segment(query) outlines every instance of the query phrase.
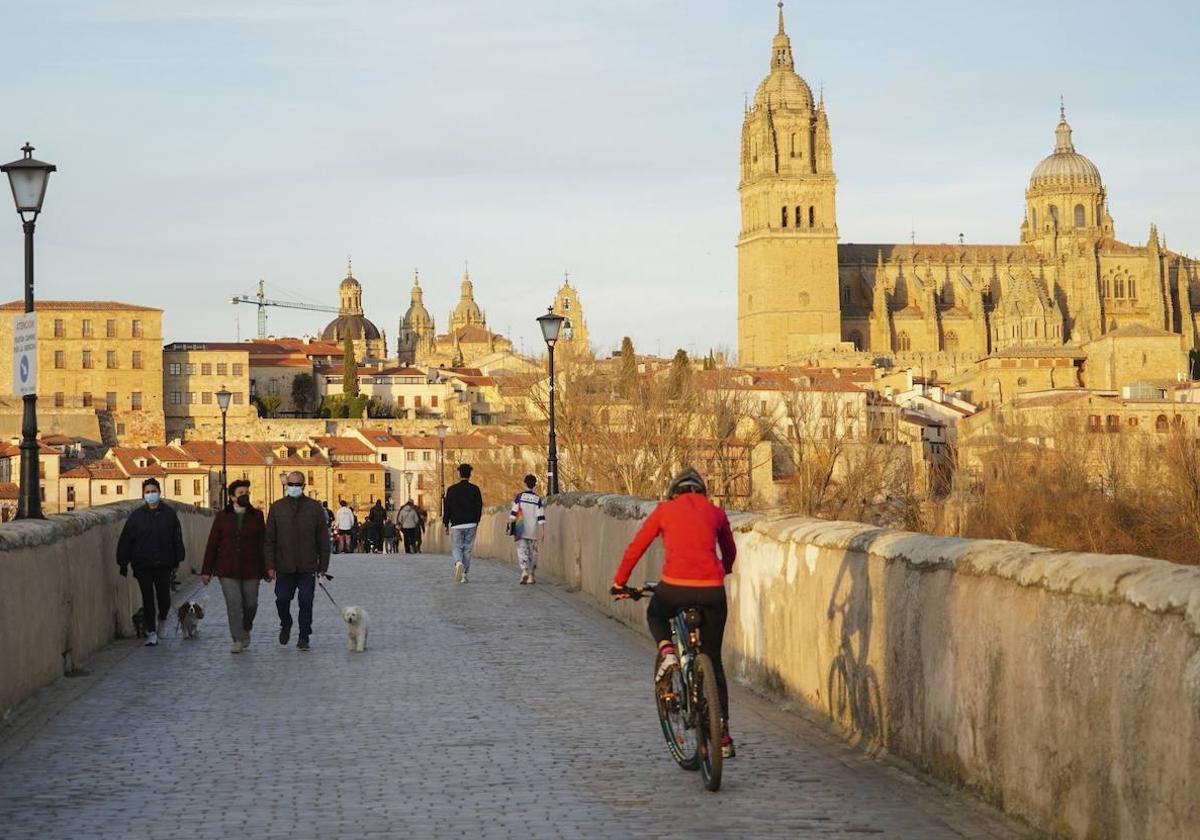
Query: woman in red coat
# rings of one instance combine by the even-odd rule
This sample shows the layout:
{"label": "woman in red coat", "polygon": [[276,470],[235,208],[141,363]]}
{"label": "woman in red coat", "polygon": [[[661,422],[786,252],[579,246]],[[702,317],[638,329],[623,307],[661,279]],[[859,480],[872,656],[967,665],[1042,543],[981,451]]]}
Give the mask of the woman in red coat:
{"label": "woman in red coat", "polygon": [[264,550],[265,522],[262,512],[250,506],[249,481],[239,480],[230,485],[228,491],[229,498],[226,507],[217,514],[209,536],[200,579],[206,587],[213,576],[219,577],[226,604],[232,641],[231,653],[240,653],[249,647],[252,625],[257,609],[259,582],[272,576],[266,569]]}

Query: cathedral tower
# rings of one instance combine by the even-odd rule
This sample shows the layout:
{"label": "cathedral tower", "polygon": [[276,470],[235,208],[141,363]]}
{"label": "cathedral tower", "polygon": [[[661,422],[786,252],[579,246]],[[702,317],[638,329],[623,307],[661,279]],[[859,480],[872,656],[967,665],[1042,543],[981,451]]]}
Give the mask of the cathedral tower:
{"label": "cathedral tower", "polygon": [[795,72],[790,40],[784,29],[783,4],[779,3],[778,31],[773,41],[769,74],[759,86],[744,116],[741,150],[741,228],[738,244],[738,352],[741,365],[771,366],[803,361],[808,352],[837,348],[842,342],[834,178],[829,128],[823,100],[815,105],[809,85]]}
{"label": "cathedral tower", "polygon": [[587,354],[590,350],[589,334],[578,292],[569,282],[569,277],[564,276],[564,282],[557,292],[550,311],[564,317],[558,348],[567,348],[573,353]]}

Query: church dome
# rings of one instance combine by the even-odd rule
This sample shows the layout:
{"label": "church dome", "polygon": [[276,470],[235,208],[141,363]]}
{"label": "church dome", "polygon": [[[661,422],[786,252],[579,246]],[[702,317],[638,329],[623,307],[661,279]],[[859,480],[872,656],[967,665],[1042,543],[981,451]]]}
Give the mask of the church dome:
{"label": "church dome", "polygon": [[433,324],[432,317],[423,304],[423,292],[418,281],[414,281],[411,297],[411,303],[402,320],[402,330],[417,332],[432,328]]}
{"label": "church dome", "polygon": [[778,30],[772,44],[771,69],[768,75],[757,88],[754,99],[754,108],[758,108],[768,105],[773,108],[812,109],[813,101],[811,89],[805,80],[795,72],[794,63],[789,36],[785,32],[782,1],[779,5]]}
{"label": "church dome", "polygon": [[362,315],[345,314],[347,315],[340,315],[326,326],[321,334],[321,338],[326,341],[343,342],[347,336],[352,340],[377,340],[382,337],[378,329],[369,319]]}
{"label": "church dome", "polygon": [[1056,144],[1054,152],[1042,160],[1034,169],[1030,178],[1030,188],[1064,185],[1082,185],[1100,187],[1102,183],[1100,172],[1091,160],[1076,151],[1072,141],[1072,130],[1065,118],[1065,112],[1060,109],[1060,121],[1056,129]]}
{"label": "church dome", "polygon": [[473,297],[473,284],[469,277],[469,272],[465,272],[461,286],[460,299],[451,316],[451,326],[459,326],[473,324],[485,324],[484,314]]}

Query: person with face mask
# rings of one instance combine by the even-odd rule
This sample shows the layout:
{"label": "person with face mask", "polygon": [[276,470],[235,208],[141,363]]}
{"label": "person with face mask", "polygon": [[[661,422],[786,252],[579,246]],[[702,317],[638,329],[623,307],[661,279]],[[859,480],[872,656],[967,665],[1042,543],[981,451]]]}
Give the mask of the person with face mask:
{"label": "person with face mask", "polygon": [[153,477],[142,482],[143,504],[130,514],[119,537],[117,549],[117,561],[122,577],[126,576],[131,565],[141,592],[144,617],[148,634],[146,646],[157,646],[159,639],[157,631],[170,614],[171,602],[170,586],[172,573],[185,560],[185,549],[180,522],[175,512],[162,501],[160,483]]}
{"label": "person with face mask", "polygon": [[206,587],[214,575],[219,579],[225,600],[232,639],[231,653],[238,654],[249,648],[252,626],[257,611],[259,583],[263,579],[271,579],[274,574],[267,571],[265,563],[265,522],[262,512],[251,505],[250,482],[243,480],[232,482],[228,489],[228,504],[217,514],[210,532],[201,573],[201,581]]}
{"label": "person with face mask", "polygon": [[329,565],[330,549],[327,522],[322,506],[317,500],[304,496],[305,478],[303,472],[293,471],[286,478],[286,496],[271,504],[266,522],[265,549],[265,564],[268,575],[274,574],[277,611],[280,619],[279,641],[282,646],[289,643],[293,622],[290,609],[291,600],[299,594],[299,650],[309,651],[312,628],[313,602],[317,575],[324,577]]}

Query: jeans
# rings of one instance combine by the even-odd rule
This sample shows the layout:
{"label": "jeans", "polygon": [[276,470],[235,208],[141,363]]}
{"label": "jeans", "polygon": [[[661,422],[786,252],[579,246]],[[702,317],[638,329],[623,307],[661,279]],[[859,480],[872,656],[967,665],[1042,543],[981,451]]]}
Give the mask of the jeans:
{"label": "jeans", "polygon": [[316,585],[316,573],[277,573],[275,586],[276,604],[282,628],[290,628],[292,624],[290,606],[293,596],[298,593],[299,609],[299,634],[302,639],[311,637],[312,625],[313,603]]}
{"label": "jeans", "polygon": [[172,568],[168,566],[154,566],[134,570],[134,575],[139,585],[142,599],[144,620],[147,632],[156,632],[158,624],[165,622],[170,614],[171,602],[171,594],[170,587]]}
{"label": "jeans", "polygon": [[244,580],[231,578],[220,578],[220,584],[224,595],[231,636],[234,641],[244,641],[252,629],[253,621],[257,612],[259,579]]}
{"label": "jeans", "polygon": [[516,540],[516,550],[519,566],[522,572],[531,573],[535,570],[538,558],[538,541],[535,539],[528,539],[520,538]]}
{"label": "jeans", "polygon": [[469,572],[471,560],[471,553],[477,530],[477,525],[461,528],[451,528],[450,532],[451,552],[455,563],[462,563],[464,572]]}
{"label": "jeans", "polygon": [[660,583],[651,599],[647,612],[647,621],[652,635],[658,643],[671,640],[671,621],[678,612],[689,607],[699,607],[703,613],[703,622],[699,629],[701,651],[708,655],[713,663],[724,720],[729,720],[728,692],[721,654],[727,611],[725,587],[691,587]]}

